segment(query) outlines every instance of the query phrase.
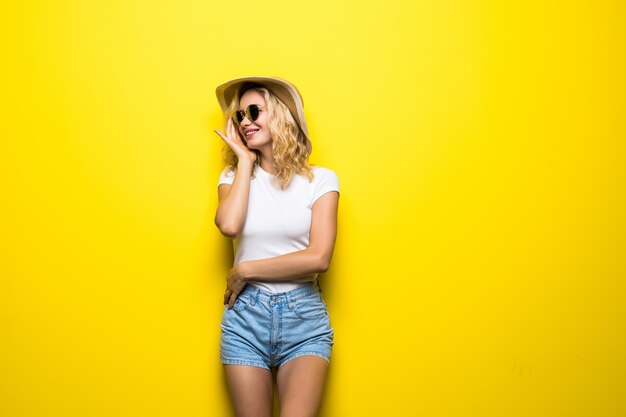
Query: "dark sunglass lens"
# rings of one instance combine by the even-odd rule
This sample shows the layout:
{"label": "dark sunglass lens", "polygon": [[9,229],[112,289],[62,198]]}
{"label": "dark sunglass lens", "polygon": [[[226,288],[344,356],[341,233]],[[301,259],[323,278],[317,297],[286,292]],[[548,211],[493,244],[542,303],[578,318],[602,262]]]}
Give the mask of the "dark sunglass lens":
{"label": "dark sunglass lens", "polygon": [[248,106],[248,114],[251,121],[255,121],[258,117],[259,115],[259,108],[258,106],[253,104],[253,105]]}
{"label": "dark sunglass lens", "polygon": [[237,111],[233,113],[233,119],[237,125],[239,125],[243,119],[243,112],[241,111]]}

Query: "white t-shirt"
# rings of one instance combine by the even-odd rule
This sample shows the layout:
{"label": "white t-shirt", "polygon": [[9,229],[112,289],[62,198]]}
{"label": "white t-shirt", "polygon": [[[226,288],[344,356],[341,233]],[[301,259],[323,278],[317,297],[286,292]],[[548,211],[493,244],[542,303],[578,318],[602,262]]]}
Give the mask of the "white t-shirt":
{"label": "white t-shirt", "polygon": [[[309,183],[306,176],[297,174],[292,179],[288,187],[282,190],[271,182],[272,175],[255,164],[254,172],[256,177],[251,179],[247,215],[242,231],[232,243],[236,254],[234,263],[270,258],[305,249],[309,246],[312,209],[313,203],[324,194],[331,191],[339,191],[338,178],[332,170],[321,167],[313,167],[314,179]],[[275,282],[252,281],[248,283],[268,292],[288,292],[304,284],[300,282]],[[236,175],[226,167],[220,175],[218,186],[223,183],[232,184]]]}

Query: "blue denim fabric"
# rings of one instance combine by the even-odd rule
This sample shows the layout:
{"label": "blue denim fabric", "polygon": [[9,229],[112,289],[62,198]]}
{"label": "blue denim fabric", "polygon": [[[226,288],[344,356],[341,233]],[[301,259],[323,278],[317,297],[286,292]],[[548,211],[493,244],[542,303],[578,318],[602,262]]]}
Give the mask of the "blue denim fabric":
{"label": "blue denim fabric", "polygon": [[330,320],[326,304],[323,300],[318,281],[313,281],[288,292],[271,293],[248,284],[238,296],[232,309],[224,308],[221,325],[220,357],[223,364],[234,364],[254,366],[269,369],[280,366],[290,360],[303,355],[317,355],[330,362],[334,333]]}

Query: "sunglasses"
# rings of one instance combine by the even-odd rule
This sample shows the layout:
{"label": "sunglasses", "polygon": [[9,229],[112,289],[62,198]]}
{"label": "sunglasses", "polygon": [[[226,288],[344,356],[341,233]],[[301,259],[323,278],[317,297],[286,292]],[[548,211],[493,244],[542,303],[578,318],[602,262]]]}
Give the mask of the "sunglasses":
{"label": "sunglasses", "polygon": [[240,127],[242,120],[246,117],[251,121],[255,121],[259,116],[261,110],[265,110],[267,108],[255,104],[251,104],[245,110],[238,110],[233,112],[231,116],[236,125]]}

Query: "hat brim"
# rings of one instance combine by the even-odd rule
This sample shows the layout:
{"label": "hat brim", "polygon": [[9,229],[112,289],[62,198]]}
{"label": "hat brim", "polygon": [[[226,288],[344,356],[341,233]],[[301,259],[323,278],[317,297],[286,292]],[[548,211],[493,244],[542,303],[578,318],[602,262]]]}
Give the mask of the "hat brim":
{"label": "hat brim", "polygon": [[252,76],[233,79],[216,87],[216,96],[221,109],[225,116],[230,104],[235,98],[242,84],[249,82],[254,82],[266,87],[286,105],[307,139],[307,146],[310,146],[310,141],[307,123],[304,114],[302,96],[294,85],[287,81],[276,77]]}

